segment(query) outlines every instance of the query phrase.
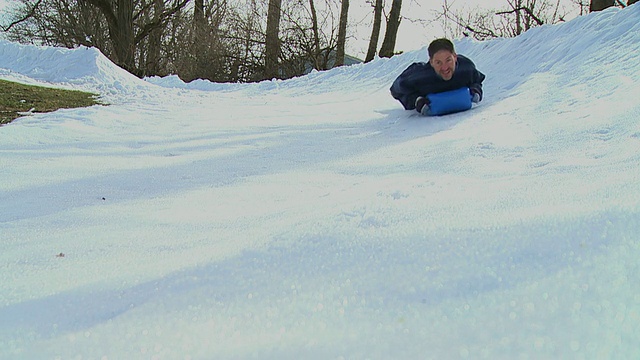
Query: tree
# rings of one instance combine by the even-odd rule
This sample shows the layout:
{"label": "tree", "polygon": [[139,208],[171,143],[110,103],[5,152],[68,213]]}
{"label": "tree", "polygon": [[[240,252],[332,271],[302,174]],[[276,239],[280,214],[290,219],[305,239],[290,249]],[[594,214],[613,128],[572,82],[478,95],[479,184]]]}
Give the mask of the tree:
{"label": "tree", "polygon": [[[33,42],[39,42],[48,45],[73,47],[79,45],[96,46],[114,62],[130,72],[140,75],[140,69],[136,64],[136,52],[139,44],[146,40],[155,30],[163,27],[169,18],[186,5],[189,0],[164,0],[161,8],[166,10],[148,17],[148,14],[159,7],[149,6],[141,0],[59,0],[39,1],[33,5],[29,0],[23,0],[23,14],[18,16],[18,22],[13,22],[11,39]],[[171,2],[171,7],[165,8],[164,1]]]}
{"label": "tree", "polygon": [[500,37],[515,37],[534,27],[564,21],[565,14],[561,10],[559,0],[506,0],[508,8],[501,10],[493,10],[477,11],[466,14],[452,11],[448,1],[445,0],[440,17],[451,21],[458,28],[451,31],[455,36],[461,33],[466,36],[472,36],[479,40]]}
{"label": "tree", "polygon": [[206,42],[209,23],[205,17],[205,11],[204,0],[194,0],[193,25],[193,44],[192,46],[195,64],[195,70],[193,75],[196,77],[206,77],[203,76],[206,71],[208,61],[207,56],[207,46]]}
{"label": "tree", "polygon": [[320,40],[319,31],[318,18],[314,0],[309,0],[310,9],[311,15],[311,23],[313,35],[313,50],[312,61],[314,69],[319,69],[321,65],[320,64],[320,56],[321,52],[320,47]]}
{"label": "tree", "polygon": [[265,41],[265,59],[264,78],[267,79],[278,77],[278,62],[281,50],[280,46],[279,32],[281,12],[281,0],[269,0]]}
{"label": "tree", "polygon": [[588,13],[589,8],[590,4],[590,0],[572,0],[573,3],[579,7],[579,15],[582,16]]}
{"label": "tree", "polygon": [[79,0],[80,4],[88,4],[92,5],[102,13],[106,19],[108,26],[111,42],[119,65],[129,71],[133,71],[135,67],[134,64],[134,43],[133,20],[133,12],[134,10],[133,1],[127,0],[116,0],[112,2],[108,0]]}
{"label": "tree", "polygon": [[[349,13],[342,11],[342,1],[326,0],[297,0],[283,3],[282,16],[280,27],[280,36],[281,48],[279,70],[279,77],[285,78],[301,75],[308,72],[312,69],[325,70],[335,66],[337,52],[339,47],[340,29],[340,14],[345,15]],[[346,24],[345,22],[344,37],[346,43]]]}
{"label": "tree", "polygon": [[369,62],[373,60],[375,56],[380,34],[383,5],[383,0],[376,0],[374,7],[374,18],[372,27],[372,31],[369,42],[368,49],[365,59],[365,63]]}
{"label": "tree", "polygon": [[339,25],[337,41],[336,48],[336,58],[334,63],[334,67],[336,67],[344,65],[345,51],[346,37],[348,17],[349,0],[341,0],[341,7]]}
{"label": "tree", "polygon": [[[146,51],[140,51],[140,63],[139,68],[144,75],[156,75],[162,72],[161,63],[161,57],[162,41],[164,29],[160,27],[157,27],[152,30],[146,40]],[[153,8],[153,15],[149,16],[148,22],[154,21],[155,22],[159,21],[158,16],[164,12],[166,8],[163,0],[153,0],[152,4]]]}
{"label": "tree", "polygon": [[29,19],[33,17],[40,11],[40,7],[44,0],[37,0],[37,2],[32,4],[28,3],[25,4],[25,8],[22,15],[20,15],[8,25],[2,27],[2,31],[8,32],[15,26],[25,22]]}
{"label": "tree", "polygon": [[515,18],[514,22],[515,24],[515,29],[514,34],[518,35],[536,25],[540,26],[544,24],[544,21],[539,18],[534,12],[536,1],[526,0],[512,0],[508,2],[511,8],[508,10],[496,12],[495,15],[513,15]]}
{"label": "tree", "polygon": [[402,0],[393,0],[387,23],[385,34],[381,48],[379,52],[379,57],[390,57],[394,55],[394,51],[396,40],[397,34],[401,20],[401,10]]}
{"label": "tree", "polygon": [[13,14],[14,21],[5,29],[7,38],[13,41],[57,46],[72,47],[80,45],[89,46],[94,46],[104,49],[106,53],[111,53],[108,31],[102,15],[93,7],[85,3],[69,2],[65,0],[53,0],[45,1],[39,0],[35,3],[30,0],[21,0],[21,4]]}
{"label": "tree", "polygon": [[193,24],[194,30],[194,39],[196,43],[204,40],[207,26],[207,22],[205,18],[205,8],[203,0],[194,0]]}
{"label": "tree", "polygon": [[590,12],[600,11],[615,5],[615,0],[591,0],[590,7]]}

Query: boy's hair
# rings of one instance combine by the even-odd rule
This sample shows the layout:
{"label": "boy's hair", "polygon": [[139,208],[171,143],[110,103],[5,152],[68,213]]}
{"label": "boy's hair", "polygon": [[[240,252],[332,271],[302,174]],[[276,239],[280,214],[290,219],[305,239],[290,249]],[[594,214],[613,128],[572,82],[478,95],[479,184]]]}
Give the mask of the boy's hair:
{"label": "boy's hair", "polygon": [[431,42],[428,48],[429,59],[430,58],[432,58],[438,51],[442,50],[446,50],[450,52],[455,54],[455,51],[453,43],[449,40],[445,38],[440,38]]}

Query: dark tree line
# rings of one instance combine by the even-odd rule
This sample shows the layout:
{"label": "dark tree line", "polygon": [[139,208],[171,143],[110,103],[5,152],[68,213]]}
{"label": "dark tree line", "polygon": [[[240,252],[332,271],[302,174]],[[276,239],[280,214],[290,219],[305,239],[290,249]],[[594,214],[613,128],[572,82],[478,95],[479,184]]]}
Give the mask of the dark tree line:
{"label": "dark tree line", "polygon": [[[186,81],[201,78],[219,82],[244,82],[275,78],[288,78],[308,72],[312,69],[323,70],[344,64],[346,43],[349,36],[348,22],[349,0],[160,0],[20,0],[20,9],[13,14],[12,22],[4,27],[8,39],[21,42],[66,47],[86,46],[98,48],[116,64],[138,76],[177,74]],[[386,32],[392,39],[383,43],[381,56],[392,56],[395,43],[395,34],[399,21],[400,0],[394,0],[392,12],[396,22],[389,21],[396,28]],[[380,0],[375,7],[378,24],[383,5]],[[377,45],[378,27],[376,38],[371,41],[374,51]]]}

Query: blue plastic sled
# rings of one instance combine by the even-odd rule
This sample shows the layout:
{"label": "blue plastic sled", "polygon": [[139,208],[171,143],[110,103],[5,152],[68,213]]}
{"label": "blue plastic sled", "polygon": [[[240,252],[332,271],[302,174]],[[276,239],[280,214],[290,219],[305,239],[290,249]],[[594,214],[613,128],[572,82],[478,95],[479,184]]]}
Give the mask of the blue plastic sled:
{"label": "blue plastic sled", "polygon": [[469,110],[472,106],[472,98],[468,87],[463,87],[459,89],[426,95],[430,102],[428,115],[435,116],[444,115]]}

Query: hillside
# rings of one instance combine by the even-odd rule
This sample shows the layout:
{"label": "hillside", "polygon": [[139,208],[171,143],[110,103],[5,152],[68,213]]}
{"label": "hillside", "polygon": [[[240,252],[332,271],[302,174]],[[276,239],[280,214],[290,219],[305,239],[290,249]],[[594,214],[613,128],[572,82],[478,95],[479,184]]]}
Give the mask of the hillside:
{"label": "hillside", "polygon": [[484,102],[469,112],[429,119],[403,109],[387,92],[392,80],[413,61],[425,61],[427,49],[289,80],[244,84],[184,83],[175,77],[139,80],[116,67],[95,49],[64,49],[29,46],[0,41],[0,79],[97,92],[108,105],[64,110],[21,118],[0,128],[0,278],[0,358],[5,359],[459,359],[632,359],[640,357],[640,262],[640,49],[640,5],[608,10],[553,26],[542,26],[513,39],[456,42],[458,52],[471,58],[486,76]]}

